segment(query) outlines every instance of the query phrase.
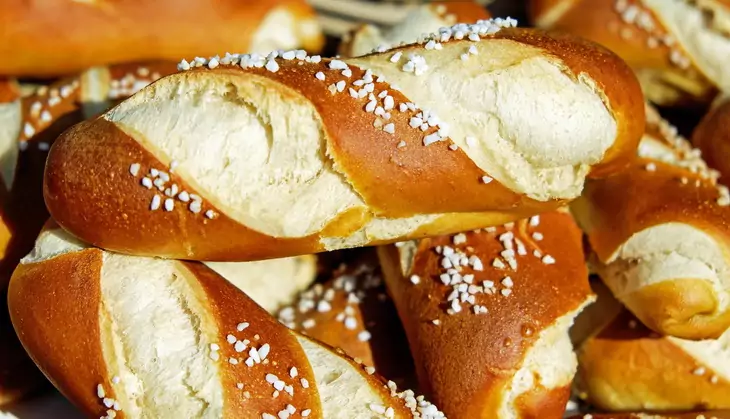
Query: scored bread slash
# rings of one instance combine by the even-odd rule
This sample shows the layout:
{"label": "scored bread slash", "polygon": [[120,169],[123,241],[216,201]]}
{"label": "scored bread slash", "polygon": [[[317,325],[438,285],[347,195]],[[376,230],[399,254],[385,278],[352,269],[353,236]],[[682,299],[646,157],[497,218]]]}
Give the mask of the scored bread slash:
{"label": "scored bread slash", "polygon": [[[567,210],[544,213],[539,228],[546,237],[538,244],[530,238],[535,228],[528,219],[496,227],[448,236],[411,241],[377,248],[386,283],[405,329],[417,369],[419,384],[430,389],[434,401],[449,418],[502,417],[531,417],[531,411],[546,417],[560,417],[564,411],[577,365],[568,333],[576,315],[594,299],[589,286],[582,246],[582,235]],[[476,270],[477,261],[499,258],[510,260],[501,267],[483,266]],[[547,265],[530,250],[556,255],[554,263]],[[422,279],[416,285],[409,279],[415,275]],[[550,363],[540,362],[547,355]]]}
{"label": "scored bread slash", "polygon": [[[49,157],[44,190],[50,212],[63,227],[96,246],[125,253],[202,260],[248,260],[305,254],[474,229],[550,210],[578,196],[586,178],[605,176],[624,166],[643,130],[643,120],[625,117],[642,113],[640,86],[628,68],[613,54],[576,38],[517,28],[512,19],[494,19],[470,25],[456,25],[394,50],[350,59],[324,59],[295,51],[275,51],[268,55],[232,54],[207,59],[198,57],[180,63],[181,72],[156,82],[97,119],[78,125],[63,134]],[[189,203],[188,210],[148,212],[154,191],[139,187],[139,180],[115,176],[136,162],[144,169],[162,167],[178,161],[173,180],[185,192],[202,198]],[[83,179],[68,168],[110,174],[106,179]],[[529,89],[513,89],[535,80],[534,74],[552,80]],[[83,220],[73,208],[81,200],[86,209]],[[458,58],[466,49],[476,51],[466,63]],[[423,88],[424,83],[441,79],[442,88]],[[538,114],[528,115],[510,109],[539,109]],[[403,57],[395,64],[390,58],[399,51]],[[442,47],[427,49],[430,40]],[[425,190],[438,190],[439,194],[423,194]],[[212,120],[211,111],[224,116]],[[494,61],[497,51],[506,56]]]}
{"label": "scored bread slash", "polygon": [[[130,418],[177,416],[189,418],[232,417],[291,417],[299,412],[316,417],[333,417],[372,418],[372,406],[383,406],[388,417],[436,419],[445,417],[437,408],[410,391],[399,391],[394,382],[387,382],[354,360],[282,325],[238,289],[201,263],[129,256],[111,253],[85,245],[55,226],[49,225],[40,235],[35,249],[17,268],[9,291],[12,322],[25,330],[19,333],[25,346],[54,384],[89,417],[115,418],[118,414]],[[70,358],[79,362],[73,374],[60,367]],[[86,330],[84,342],[69,342],[65,337],[76,334]],[[68,282],[50,280],[56,273],[72,279]],[[163,385],[154,385],[160,377],[166,377]],[[75,304],[62,304],[67,298]],[[35,285],[43,285],[42,293]]]}

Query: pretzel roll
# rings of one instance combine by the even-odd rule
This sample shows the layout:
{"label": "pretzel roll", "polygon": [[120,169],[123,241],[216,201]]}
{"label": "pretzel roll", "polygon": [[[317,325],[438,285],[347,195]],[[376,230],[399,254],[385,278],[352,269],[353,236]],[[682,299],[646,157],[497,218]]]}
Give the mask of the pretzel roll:
{"label": "pretzel roll", "polygon": [[622,311],[610,324],[594,337],[586,341],[578,350],[579,370],[577,386],[590,403],[601,409],[620,411],[685,411],[701,409],[730,409],[730,333],[726,333],[716,340],[693,341],[658,335],[643,325],[627,311]]}
{"label": "pretzel roll", "polygon": [[397,314],[392,301],[386,294],[377,257],[373,249],[364,249],[330,274],[328,279],[322,284],[316,284],[310,289],[302,292],[295,303],[280,310],[278,314],[279,320],[288,327],[327,344],[340,349],[372,370],[400,385],[413,386],[414,366],[402,326],[397,319]]}
{"label": "pretzel roll", "polygon": [[250,262],[209,262],[205,264],[245,293],[260,306],[270,313],[274,313],[284,306],[291,303],[300,292],[308,288],[316,278],[317,258],[312,255]]}
{"label": "pretzel roll", "polygon": [[8,300],[13,324],[30,355],[61,392],[89,416],[111,418],[121,415],[127,418],[167,417],[204,418],[253,417],[267,419],[294,417],[335,418],[410,417],[443,417],[436,408],[409,392],[399,393],[350,359],[315,341],[294,332],[279,323],[243,293],[203,264],[187,262],[125,256],[87,247],[59,229],[52,226],[42,232],[32,253],[22,260],[11,281]]}
{"label": "pretzel roll", "polygon": [[575,317],[593,298],[588,283],[580,232],[568,213],[550,212],[517,223],[482,231],[402,243],[380,248],[379,253],[386,281],[407,334],[421,387],[450,418],[561,418],[570,394],[570,385],[576,370],[576,361],[568,333]]}
{"label": "pretzel roll", "polygon": [[686,413],[617,413],[595,414],[588,414],[573,416],[568,419],[730,419],[730,411],[726,410],[719,410],[717,411],[713,411]]}
{"label": "pretzel roll", "polygon": [[532,5],[533,20],[538,27],[568,31],[605,45],[623,58],[636,70],[648,99],[658,104],[669,105],[690,101],[709,102],[717,90],[730,90],[730,75],[726,72],[727,58],[730,54],[730,2],[722,0],[533,0]]}
{"label": "pretzel roll", "polygon": [[692,142],[698,149],[702,151],[702,155],[709,166],[719,171],[721,182],[727,184],[730,178],[730,97],[724,96],[719,98],[698,125],[692,135]]}
{"label": "pretzel roll", "polygon": [[62,227],[95,246],[124,253],[199,260],[240,261],[280,257],[390,242],[405,238],[436,235],[505,222],[549,209],[578,196],[587,175],[604,175],[626,164],[643,127],[639,88],[628,68],[609,52],[576,39],[509,27],[515,22],[498,20],[444,30],[426,43],[345,61],[307,57],[294,51],[282,52],[282,57],[236,56],[193,62],[194,68],[160,80],[95,120],[79,124],[62,135],[52,150],[46,167],[45,196],[50,212]]}
{"label": "pretzel roll", "polygon": [[340,56],[353,57],[368,54],[377,49],[384,49],[403,44],[415,42],[423,35],[437,31],[442,27],[448,27],[458,23],[473,23],[490,17],[489,12],[481,5],[473,1],[453,1],[449,2],[434,2],[415,8],[399,23],[388,29],[382,29],[376,26],[368,24],[363,25],[345,36],[339,47]]}
{"label": "pretzel roll", "polygon": [[698,150],[692,149],[688,142],[676,134],[676,130],[650,109],[647,132],[639,148],[640,159],[626,171],[610,178],[587,183],[584,195],[573,206],[574,214],[586,233],[598,260],[596,270],[616,297],[649,327],[657,332],[687,339],[717,338],[730,326],[730,268],[727,257],[730,228],[730,197],[726,188],[716,183],[717,173],[707,168]]}
{"label": "pretzel roll", "polygon": [[[0,55],[13,58],[0,62],[0,75],[51,76],[72,74],[95,66],[138,61],[168,60],[177,61],[181,56],[194,55],[208,56],[221,49],[265,52],[280,48],[289,49],[301,47],[317,52],[323,45],[323,37],[313,11],[304,0],[269,0],[227,1],[193,0],[182,2],[167,0],[152,3],[138,0],[105,2],[70,2],[63,0],[52,0],[38,4],[15,0],[9,0],[0,4],[0,25],[3,29],[3,36],[0,40]],[[50,27],[55,29],[51,35],[46,29]]]}

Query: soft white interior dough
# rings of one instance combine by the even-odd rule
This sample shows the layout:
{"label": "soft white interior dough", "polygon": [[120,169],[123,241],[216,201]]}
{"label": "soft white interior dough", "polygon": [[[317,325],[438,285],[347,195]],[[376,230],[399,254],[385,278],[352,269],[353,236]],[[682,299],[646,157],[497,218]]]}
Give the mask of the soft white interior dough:
{"label": "soft white interior dough", "polygon": [[321,403],[323,418],[344,419],[369,419],[377,416],[371,408],[371,404],[382,406],[386,408],[392,406],[393,400],[385,400],[377,393],[372,390],[372,386],[363,375],[363,371],[330,350],[301,336],[296,336],[305,352],[313,370]]}
{"label": "soft white interior dough", "polygon": [[730,272],[721,249],[713,238],[706,233],[690,225],[679,223],[666,223],[639,231],[630,237],[609,259],[602,275],[604,280],[616,297],[620,299],[624,296],[648,285],[679,278],[698,279],[705,280],[714,288],[720,311],[724,311],[730,303],[728,276]]}
{"label": "soft white interior dough", "polygon": [[[391,54],[348,59],[349,63],[371,70],[395,86],[417,105],[435,113],[441,121],[448,123],[450,138],[486,172],[507,186],[538,200],[557,198],[574,198],[579,194],[590,165],[601,160],[617,136],[617,123],[587,76],[578,77],[577,81],[568,76],[563,65],[556,59],[547,58],[540,49],[508,40],[491,40],[473,44],[479,52],[464,61],[459,58],[472,43],[446,43],[441,51],[427,50],[420,46],[407,48],[398,63],[391,63]],[[419,76],[402,70],[412,52],[424,57],[428,66],[426,74]],[[466,137],[474,137],[479,143],[469,148]]]}
{"label": "soft white interior dough", "polygon": [[159,81],[107,113],[105,117],[127,132],[164,162],[174,160],[179,163],[175,173],[193,185],[204,199],[210,201],[229,217],[255,230],[277,237],[301,237],[320,231],[327,222],[348,209],[365,205],[343,178],[333,170],[331,162],[325,153],[321,122],[312,104],[294,92],[262,77],[252,76],[243,78],[222,73],[189,73],[175,75]]}
{"label": "soft white interior dough", "polygon": [[216,340],[217,332],[213,321],[204,317],[203,309],[178,268],[178,262],[158,259],[134,257],[105,252],[101,276],[102,306],[102,318],[109,319],[109,327],[101,327],[101,334],[105,359],[111,374],[118,376],[120,380],[114,387],[123,411],[130,417],[150,419],[168,417],[203,418],[219,418],[223,416],[223,393],[218,376],[218,366],[209,356],[209,345]]}
{"label": "soft white interior dough", "polygon": [[81,250],[89,246],[80,241],[76,238],[57,226],[56,228],[44,229],[39,235],[31,252],[22,259],[19,263],[24,264],[40,262],[54,258],[60,255]]}
{"label": "soft white interior dough", "polygon": [[696,359],[702,365],[708,368],[710,374],[716,375],[726,381],[730,381],[730,330],[724,333],[720,338],[713,340],[707,340],[695,341],[680,339],[673,337],[666,337],[671,341]]}
{"label": "soft white interior dough", "polygon": [[21,130],[22,118],[21,102],[19,99],[9,103],[0,103],[0,173],[7,189],[11,189],[14,178],[17,163],[19,147],[18,146],[18,141]]}
{"label": "soft white interior dough", "polygon": [[730,18],[730,8],[722,5],[718,2],[706,0],[702,2],[702,8],[698,7],[694,2],[686,0],[641,0],[645,5],[649,6],[662,23],[678,42],[696,65],[698,69],[721,89],[726,91],[730,90],[730,74],[727,70],[728,60],[730,56],[730,38],[727,33],[727,23]]}
{"label": "soft white interior dough", "polygon": [[258,304],[271,313],[292,302],[300,291],[305,290],[314,281],[316,274],[316,256],[300,256],[295,257],[249,262],[206,262],[205,264],[243,291]]}
{"label": "soft white interior dough", "polygon": [[522,366],[515,375],[508,393],[503,399],[499,411],[498,417],[502,419],[519,419],[516,408],[515,403],[519,396],[539,386],[549,389],[558,388],[570,385],[577,370],[577,359],[568,332],[576,317],[584,307],[592,302],[595,298],[589,298],[580,308],[561,317],[552,325],[541,331],[537,340],[526,353]]}

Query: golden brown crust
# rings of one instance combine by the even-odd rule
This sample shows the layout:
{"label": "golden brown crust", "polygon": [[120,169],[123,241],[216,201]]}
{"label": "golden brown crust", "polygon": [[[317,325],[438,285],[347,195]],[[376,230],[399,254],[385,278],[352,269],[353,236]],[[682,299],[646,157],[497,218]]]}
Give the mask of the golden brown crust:
{"label": "golden brown crust", "polygon": [[671,341],[652,332],[635,319],[628,311],[624,311],[608,326],[601,333],[585,342],[578,352],[579,364],[578,385],[587,395],[590,402],[600,409],[615,410],[684,410],[730,408],[730,382],[713,374],[712,365],[704,365]]}
{"label": "golden brown crust", "polygon": [[540,386],[517,397],[515,403],[517,407],[518,417],[522,419],[537,419],[562,418],[565,412],[566,406],[571,394],[570,384],[565,386],[549,389]]}
{"label": "golden brown crust", "polygon": [[[669,104],[686,102],[688,93],[695,100],[708,101],[716,91],[711,82],[692,65],[686,66],[675,63],[679,54],[684,54],[680,47],[660,41],[669,35],[653,12],[634,0],[625,1],[626,7],[638,7],[652,19],[651,30],[647,30],[638,23],[625,19],[617,7],[615,0],[583,0],[565,1],[549,0],[545,1],[533,0],[531,13],[536,24],[543,28],[569,32],[601,44],[617,54],[639,73],[639,78],[646,82],[645,87],[650,100]],[[643,19],[634,17],[635,22]],[[564,13],[556,13],[558,9]]]}
{"label": "golden brown crust", "polygon": [[8,103],[12,102],[16,100],[21,96],[19,87],[16,81],[12,79],[0,78],[0,103]]}
{"label": "golden brown crust", "polygon": [[[314,19],[314,12],[303,0],[270,0],[213,2],[204,0],[181,3],[173,1],[151,3],[136,1],[114,1],[70,2],[59,0],[38,4],[12,0],[0,6],[0,27],[8,28],[0,44],[0,55],[13,58],[4,60],[0,66],[0,74],[39,76],[70,74],[93,66],[143,60],[166,60],[176,62],[185,57],[213,55],[221,50],[249,51],[259,23],[263,21],[267,14],[279,8],[287,10],[299,21]],[[301,37],[302,47],[314,51],[321,49],[324,40],[319,30]],[[49,35],[48,27],[63,28]]]}
{"label": "golden brown crust", "polygon": [[720,181],[727,184],[730,180],[730,100],[724,100],[718,106],[711,108],[696,128],[692,135],[692,141],[694,145],[702,151],[703,158],[709,166],[719,171],[721,175]]}
{"label": "golden brown crust", "polygon": [[[311,383],[316,383],[313,371],[301,346],[294,335],[281,325],[263,309],[234,286],[203,264],[187,262],[181,262],[191,275],[188,279],[190,285],[203,291],[207,300],[207,310],[217,322],[217,328],[221,337],[232,334],[240,340],[247,338],[257,347],[265,341],[271,348],[268,358],[275,361],[265,365],[266,374],[273,374],[279,377],[289,377],[290,368],[297,367],[300,381],[303,377]],[[311,409],[313,417],[320,417],[322,413],[319,396],[315,384],[306,391],[298,389],[293,392],[293,396],[284,391],[277,398],[267,397],[272,391],[271,384],[262,379],[263,373],[253,374],[243,363],[247,357],[247,353],[237,353],[233,345],[221,343],[219,353],[222,361],[220,365],[222,387],[224,391],[224,410],[223,417],[256,417],[263,412],[279,412],[289,403],[302,409]],[[256,402],[252,403],[237,386],[241,382],[245,390],[255,397]],[[243,322],[249,323],[247,330],[239,332],[236,325]],[[236,358],[242,366],[230,365],[230,358]],[[263,340],[259,342],[253,334],[260,336]]]}
{"label": "golden brown crust", "polygon": [[[493,268],[492,263],[505,249],[498,237],[507,232],[505,227],[496,228],[493,232],[466,233],[466,243],[453,246],[451,236],[419,241],[412,269],[404,275],[396,246],[381,247],[379,253],[389,291],[394,300],[407,334],[422,387],[449,417],[463,418],[493,417],[506,394],[512,379],[540,332],[549,327],[559,318],[579,309],[590,297],[586,268],[583,262],[581,234],[568,214],[557,212],[542,214],[538,230],[545,238],[536,242],[528,228],[528,221],[517,222],[511,231],[526,247],[528,255],[518,257],[518,270]],[[450,246],[480,258],[484,271],[465,270],[462,274],[475,273],[474,285],[481,286],[485,280],[493,280],[495,288],[491,294],[478,294],[475,304],[487,308],[486,314],[475,314],[471,305],[465,305],[460,312],[447,316],[447,310],[454,308],[446,301],[453,287],[445,285],[439,276],[447,271],[441,267],[441,257],[435,250],[437,246]],[[538,392],[521,400],[528,418],[532,408],[541,403]],[[554,256],[555,264],[544,264],[541,258],[549,254]],[[558,412],[544,412],[558,418],[565,408],[563,403]],[[508,287],[501,282],[508,275],[515,285]],[[540,249],[541,259],[533,255],[533,249]],[[418,275],[418,284],[412,283],[411,275]],[[510,288],[508,297],[501,293]],[[557,391],[564,399],[564,390]]]}
{"label": "golden brown crust", "polygon": [[[103,357],[100,338],[99,307],[101,296],[99,281],[102,264],[102,252],[93,248],[70,255],[61,255],[55,259],[52,272],[42,264],[19,265],[10,283],[8,299],[11,319],[21,341],[33,360],[40,369],[62,393],[87,415],[97,417],[106,410],[97,395],[96,384],[107,383],[110,379]],[[113,388],[105,386],[107,397],[114,398]],[[61,301],[73,302],[68,304],[60,304]]]}

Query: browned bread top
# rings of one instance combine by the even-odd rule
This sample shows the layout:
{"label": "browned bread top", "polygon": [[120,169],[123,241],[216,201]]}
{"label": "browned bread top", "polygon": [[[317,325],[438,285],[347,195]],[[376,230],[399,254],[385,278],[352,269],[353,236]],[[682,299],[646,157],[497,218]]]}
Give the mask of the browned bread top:
{"label": "browned bread top", "polygon": [[19,0],[9,0],[0,4],[0,25],[4,30],[0,45],[0,54],[6,58],[0,64],[0,75],[47,76],[72,74],[93,66],[138,61],[165,60],[175,61],[186,55],[210,55],[221,49],[265,52],[279,48],[287,49],[301,47],[316,51],[322,47],[323,39],[312,10],[303,0],[269,0],[227,1],[196,0],[183,2],[163,1],[156,2],[108,0],[73,2],[58,0],[36,3]]}

